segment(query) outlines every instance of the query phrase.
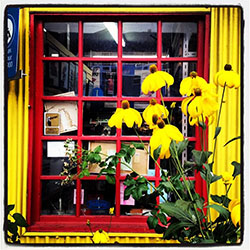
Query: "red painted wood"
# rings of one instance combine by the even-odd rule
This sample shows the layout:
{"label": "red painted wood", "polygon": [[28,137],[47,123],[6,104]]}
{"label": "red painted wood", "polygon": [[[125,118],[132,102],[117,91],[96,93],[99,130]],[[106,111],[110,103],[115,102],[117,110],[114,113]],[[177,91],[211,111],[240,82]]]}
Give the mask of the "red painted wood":
{"label": "red painted wood", "polygon": [[[122,136],[121,130],[118,128],[116,136],[84,136],[83,125],[82,121],[84,118],[82,104],[86,101],[112,101],[117,103],[117,107],[121,107],[121,101],[126,99],[132,101],[148,102],[151,98],[147,97],[122,97],[122,64],[125,62],[148,62],[157,63],[160,70],[163,62],[197,62],[197,70],[200,76],[208,74],[208,64],[203,63],[208,57],[209,44],[204,46],[204,25],[203,21],[198,21],[198,56],[190,58],[179,57],[167,58],[162,56],[162,35],[161,37],[162,25],[161,16],[167,17],[172,21],[180,21],[180,15],[185,19],[182,20],[189,20],[190,15],[157,14],[147,15],[147,21],[157,20],[157,56],[154,58],[122,58],[122,20],[135,20],[139,16],[146,16],[139,14],[134,15],[122,14],[113,14],[109,15],[112,20],[117,20],[118,24],[118,46],[117,57],[107,58],[98,57],[100,58],[83,57],[83,26],[81,21],[81,17],[88,16],[88,18],[96,17],[105,18],[104,14],[71,14],[67,13],[57,14],[50,13],[50,15],[43,13],[35,16],[47,17],[55,17],[57,21],[59,16],[63,16],[68,20],[78,20],[79,27],[78,48],[78,57],[43,57],[43,39],[42,22],[38,21],[37,29],[31,29],[31,51],[33,51],[31,61],[31,89],[35,94],[34,102],[35,102],[34,112],[35,124],[31,118],[30,128],[35,130],[30,137],[30,145],[36,145],[35,149],[33,165],[29,165],[29,191],[33,191],[32,201],[28,209],[29,221],[35,224],[28,230],[41,231],[88,231],[88,228],[82,222],[89,218],[94,225],[99,227],[102,223],[107,226],[110,220],[110,216],[81,216],[80,210],[81,206],[81,180],[96,180],[96,176],[94,175],[77,180],[77,191],[76,216],[40,216],[40,210],[41,190],[40,181],[45,180],[61,180],[65,177],[57,176],[41,176],[42,142],[49,140],[65,140],[69,137],[81,144],[82,141],[102,140],[111,141],[115,141],[117,146],[117,151],[119,151],[123,141],[140,141],[136,136]],[[78,96],[70,97],[43,96],[43,62],[47,61],[73,61],[78,62]],[[43,136],[43,101],[76,101],[78,106],[78,131],[76,136]],[[82,96],[83,90],[83,62],[87,61],[94,62],[117,62],[117,96],[111,97],[94,97]],[[120,175],[120,163],[117,167],[116,179],[115,210],[116,214],[112,219],[112,224],[111,231],[122,232],[148,232],[148,228],[146,222],[147,216],[122,216],[120,209],[120,181],[124,181],[125,177]],[[156,167],[156,175],[147,177],[147,179],[154,182],[156,186],[160,184],[160,169]],[[182,101],[184,97],[164,97],[164,102]],[[203,190],[200,176],[195,175],[197,190]],[[209,20],[207,14],[205,28],[205,41],[209,31]],[[156,97],[158,103],[162,103],[159,90]],[[189,137],[190,141],[198,142],[196,129],[196,137]],[[141,136],[142,140],[146,142],[151,138],[148,136]],[[100,180],[106,180],[104,175],[98,178]],[[31,24],[34,26],[34,15]],[[201,147],[197,142],[196,148]],[[31,156],[33,153],[31,147],[30,149]],[[192,17],[196,19],[197,15]],[[32,159],[30,155],[30,164]]]}

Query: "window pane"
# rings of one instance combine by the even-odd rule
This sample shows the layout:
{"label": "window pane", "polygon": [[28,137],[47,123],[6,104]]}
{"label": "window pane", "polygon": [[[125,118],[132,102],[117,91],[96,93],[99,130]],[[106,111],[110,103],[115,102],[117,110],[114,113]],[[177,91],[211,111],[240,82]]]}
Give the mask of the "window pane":
{"label": "window pane", "polygon": [[77,55],[78,53],[78,25],[77,23],[69,22],[46,22],[45,21],[43,30],[44,38],[44,54],[45,56],[56,57],[60,56],[61,57],[72,57]]}
{"label": "window pane", "polygon": [[157,46],[157,23],[145,22],[141,23],[135,22],[137,23],[131,22],[126,22],[124,23],[123,24],[123,56],[135,57],[139,56],[140,57],[154,57],[156,56]]}
{"label": "window pane", "polygon": [[[149,69],[150,65],[155,64],[152,62],[153,63],[149,63],[145,62],[147,63],[124,63],[122,69],[123,69],[122,78],[122,95],[125,96],[145,96],[141,92],[141,84],[146,77],[150,74]],[[155,95],[154,93],[153,96]]]}
{"label": "window pane", "polygon": [[83,77],[84,79],[83,88],[83,95],[86,96],[116,96],[117,92],[117,64],[115,63],[106,63],[100,62],[96,63],[88,62],[89,63],[84,63],[83,67],[84,71]]}
{"label": "window pane", "polygon": [[49,102],[44,102],[44,135],[75,135],[77,134],[78,124],[78,111],[77,102],[71,101],[47,101]]}
{"label": "window pane", "polygon": [[[147,184],[148,190],[143,192],[143,195],[141,199],[137,201],[132,198],[132,196],[128,197],[130,198],[126,200],[124,198],[124,192],[126,188],[126,187],[123,182],[120,182],[120,201],[121,215],[129,215],[127,216],[140,215],[148,216],[150,215],[150,211],[153,209],[156,204],[156,195],[152,192],[154,192],[154,188],[149,184]],[[154,185],[154,182],[151,182],[152,185]]]}
{"label": "window pane", "polygon": [[167,62],[162,64],[162,70],[167,72],[171,74],[174,78],[174,83],[168,90],[166,87],[162,88],[163,97],[164,96],[169,96],[167,97],[174,96],[181,96],[179,92],[180,84],[183,79],[189,76],[189,73],[192,71],[196,71],[197,63],[195,62],[173,62],[175,63],[169,62]]}
{"label": "window pane", "polygon": [[114,207],[115,201],[115,185],[110,184],[106,181],[102,180],[96,180],[94,181],[82,181],[82,188],[84,196],[83,200],[82,201],[82,213],[86,215],[108,215],[109,213],[109,208]]}
{"label": "window pane", "polygon": [[103,57],[101,56],[109,57],[113,57],[117,55],[118,30],[118,28],[117,23],[113,22],[88,22],[83,24],[83,55],[87,57]]}
{"label": "window pane", "polygon": [[[135,127],[129,128],[124,122],[122,125],[122,135],[131,135],[136,136],[138,132],[138,134],[142,136],[151,136],[152,134],[152,130],[150,130],[148,125],[143,121],[142,126],[139,128]],[[130,107],[135,109],[142,114],[142,113],[149,104],[149,102],[134,102],[130,101]],[[135,128],[137,132],[136,134],[135,130]]]}
{"label": "window pane", "polygon": [[183,23],[177,22],[169,22],[167,23],[163,23],[162,26],[162,52],[164,57],[196,57],[197,53],[197,23],[187,22]]}
{"label": "window pane", "polygon": [[108,121],[112,114],[115,112],[116,108],[116,102],[105,102],[101,101],[99,102],[84,102],[83,105],[83,134],[86,135],[101,135],[105,136],[110,135],[115,135],[116,131],[115,127],[110,128],[108,125]]}
{"label": "window pane", "polygon": [[75,197],[76,191],[75,193],[76,188],[74,180],[71,184],[61,186],[61,180],[43,180],[42,183],[42,195],[41,214],[44,215],[71,215],[75,214]]}
{"label": "window pane", "polygon": [[74,96],[78,94],[78,63],[74,62],[66,62],[52,61],[50,62],[44,62],[44,95],[52,96],[55,95],[66,96],[64,95],[70,96]]}
{"label": "window pane", "polygon": [[[64,147],[65,143],[65,141],[43,141],[43,152],[42,171],[42,175],[60,175],[60,174],[63,170],[63,168],[72,169],[69,173],[74,174],[76,173],[76,165],[74,169],[73,166],[65,166],[65,162],[66,164],[70,161],[68,161],[68,156],[66,156],[66,148]],[[70,150],[74,150],[77,146],[75,142],[73,141],[69,144]]]}

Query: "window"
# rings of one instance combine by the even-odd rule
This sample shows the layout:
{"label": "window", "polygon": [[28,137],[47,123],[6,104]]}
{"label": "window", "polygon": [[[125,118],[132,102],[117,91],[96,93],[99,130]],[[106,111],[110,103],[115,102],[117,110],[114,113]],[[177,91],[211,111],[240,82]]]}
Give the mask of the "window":
{"label": "window", "polygon": [[[154,63],[161,70],[169,72],[175,78],[175,84],[169,88],[162,89],[165,104],[169,108],[172,102],[176,103],[171,122],[191,141],[189,148],[182,156],[182,161],[191,159],[191,149],[199,147],[197,132],[194,127],[190,127],[186,117],[182,115],[180,108],[182,98],[179,93],[179,85],[182,79],[188,76],[189,72],[195,70],[200,76],[207,77],[208,66],[204,60],[208,47],[205,37],[209,37],[204,16],[175,15],[129,16],[103,16],[100,22],[100,16],[68,15],[58,16],[38,15],[33,14],[30,23],[35,26],[31,34],[31,46],[33,50],[31,98],[31,117],[30,156],[29,216],[31,226],[29,230],[38,231],[89,231],[85,223],[89,218],[93,225],[93,230],[109,225],[108,207],[115,207],[115,215],[112,220],[111,232],[148,232],[147,223],[147,212],[152,208],[146,201],[136,202],[132,199],[124,200],[123,193],[125,187],[123,183],[128,169],[118,165],[115,177],[116,181],[115,185],[107,184],[104,174],[97,179],[98,166],[90,166],[91,176],[75,180],[69,185],[63,186],[59,185],[65,177],[59,175],[62,170],[65,157],[64,143],[68,138],[72,138],[72,148],[80,146],[86,149],[94,149],[99,143],[106,154],[111,154],[121,148],[121,144],[139,140],[134,130],[123,126],[121,130],[108,127],[107,122],[117,107],[121,107],[121,101],[125,99],[130,100],[130,105],[140,111],[144,110],[152,96],[160,103],[161,97],[159,92],[146,96],[141,94],[141,83],[149,73],[149,66]],[[137,150],[132,165],[154,185],[160,185],[160,171],[144,151]],[[152,131],[142,129],[138,131],[143,141],[147,144]],[[191,171],[188,177],[196,182],[197,190],[201,189],[201,180]],[[160,162],[163,169],[174,172],[168,159]],[[95,206],[96,202],[101,206],[98,210]],[[166,194],[167,199],[171,199],[171,194]]]}

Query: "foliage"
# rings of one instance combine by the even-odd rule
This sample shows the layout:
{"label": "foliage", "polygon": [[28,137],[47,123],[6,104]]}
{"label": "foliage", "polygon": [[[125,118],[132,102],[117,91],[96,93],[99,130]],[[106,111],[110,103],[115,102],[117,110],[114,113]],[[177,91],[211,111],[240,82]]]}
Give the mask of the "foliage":
{"label": "foliage", "polygon": [[7,208],[7,229],[7,238],[8,242],[16,243],[20,243],[19,235],[18,232],[18,228],[21,227],[28,227],[28,225],[22,214],[18,213],[11,214],[11,212],[15,207],[15,205],[8,205]]}
{"label": "foliage", "polygon": [[[201,150],[192,149],[192,161],[186,161],[182,164],[180,159],[184,151],[188,148],[189,140],[180,135],[180,131],[172,125],[168,117],[169,111],[161,115],[154,113],[154,110],[166,110],[158,107],[155,100],[151,101],[146,113],[143,113],[143,119],[151,121],[150,127],[153,131],[150,141],[151,153],[145,147],[136,129],[140,125],[135,118],[128,119],[124,116],[119,115],[119,122],[116,113],[112,116],[112,125],[120,129],[122,121],[130,128],[132,119],[137,125],[133,126],[141,143],[122,144],[121,149],[113,155],[104,155],[100,145],[92,151],[78,147],[73,153],[68,151],[69,159],[62,174],[67,176],[63,182],[69,181],[76,177],[83,178],[90,175],[88,168],[89,164],[98,164],[100,171],[97,178],[104,174],[108,183],[115,184],[116,167],[123,164],[132,171],[126,177],[124,183],[126,187],[124,194],[125,199],[132,197],[135,201],[145,200],[152,206],[151,213],[147,220],[148,227],[161,235],[164,239],[177,241],[188,244],[195,243],[203,244],[222,243],[237,243],[240,238],[240,220],[234,216],[229,205],[231,200],[228,196],[229,191],[235,179],[241,172],[241,164],[233,160],[231,164],[233,175],[226,178],[231,180],[226,182],[224,172],[217,176],[213,171],[216,148],[216,144],[222,129],[219,124],[225,90],[227,83],[223,83],[223,91],[219,111],[211,89],[203,78],[197,76],[196,72],[191,72],[190,77],[181,83],[181,91],[189,96],[183,102],[181,109],[185,115],[190,115],[189,124],[197,126],[200,134]],[[155,163],[155,167],[159,168],[161,175],[160,185],[155,186],[145,177],[136,172],[129,164],[137,149],[143,149],[150,155]],[[194,182],[187,176],[188,170],[200,175],[206,184],[208,199],[206,199],[196,192]],[[213,139],[214,147],[213,152],[206,150],[206,129],[214,119],[216,111],[219,113]],[[225,195],[210,194],[210,185],[219,181],[225,188]],[[162,168],[158,159],[166,158],[175,168],[175,173],[170,173]],[[127,100],[119,111],[121,115],[131,109]],[[218,217],[214,219],[211,218],[211,210],[218,211]],[[77,174],[71,175],[71,169],[77,166],[79,167]],[[164,201],[157,205],[156,199],[159,195]],[[228,141],[225,146],[239,138],[239,136]],[[172,194],[172,199],[167,199],[164,194]],[[148,194],[149,185],[153,188],[153,192]],[[235,85],[231,82],[229,87],[238,86],[239,82]],[[224,72],[220,72],[219,82],[222,78]],[[64,146],[68,148],[69,139]],[[231,75],[226,69],[226,76]],[[175,109],[175,105],[171,105],[171,109]],[[151,75],[155,74],[156,70]]]}

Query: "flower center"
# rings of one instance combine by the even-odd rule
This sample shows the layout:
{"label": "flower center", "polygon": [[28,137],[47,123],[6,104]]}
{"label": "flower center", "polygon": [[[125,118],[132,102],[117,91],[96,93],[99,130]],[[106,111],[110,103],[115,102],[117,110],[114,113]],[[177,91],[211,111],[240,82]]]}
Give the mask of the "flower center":
{"label": "flower center", "polygon": [[99,232],[102,233],[104,231],[101,229],[99,229]]}
{"label": "flower center", "polygon": [[155,125],[157,124],[158,119],[158,115],[156,114],[155,113],[152,117],[152,120]]}
{"label": "flower center", "polygon": [[190,77],[192,78],[196,78],[197,74],[198,76],[197,72],[193,71],[190,73]]}
{"label": "flower center", "polygon": [[150,66],[149,69],[150,73],[154,73],[158,71],[156,70],[158,70],[156,65],[154,64]]}
{"label": "flower center", "polygon": [[154,99],[151,99],[149,103],[152,105],[158,104],[157,103],[156,99],[152,98]]}
{"label": "flower center", "polygon": [[226,64],[224,67],[224,70],[227,71],[231,71],[232,70],[232,66],[230,64]]}
{"label": "flower center", "polygon": [[130,105],[128,101],[127,100],[123,100],[121,106],[123,109],[129,109],[130,107]]}
{"label": "flower center", "polygon": [[201,96],[201,92],[202,93],[200,88],[195,88],[194,90],[195,96]]}
{"label": "flower center", "polygon": [[163,128],[165,127],[165,123],[160,116],[157,121],[157,123],[158,127],[162,129]]}

